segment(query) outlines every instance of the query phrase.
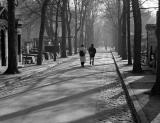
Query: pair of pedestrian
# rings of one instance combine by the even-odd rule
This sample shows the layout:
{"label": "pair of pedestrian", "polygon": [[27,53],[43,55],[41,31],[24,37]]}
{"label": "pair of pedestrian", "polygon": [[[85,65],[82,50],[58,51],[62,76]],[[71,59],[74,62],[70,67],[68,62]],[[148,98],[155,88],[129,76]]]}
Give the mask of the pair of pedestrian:
{"label": "pair of pedestrian", "polygon": [[[81,65],[83,68],[85,63],[86,62],[86,58],[85,53],[86,55],[86,50],[83,44],[82,44],[79,50],[80,59]],[[96,52],[96,47],[95,49],[93,44],[91,44],[91,45],[88,50],[88,51],[90,58],[90,65],[94,65],[94,59]]]}

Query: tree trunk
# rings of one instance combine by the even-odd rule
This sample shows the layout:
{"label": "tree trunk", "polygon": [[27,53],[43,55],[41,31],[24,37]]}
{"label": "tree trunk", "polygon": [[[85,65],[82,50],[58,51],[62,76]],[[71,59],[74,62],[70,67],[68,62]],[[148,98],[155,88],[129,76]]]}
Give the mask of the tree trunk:
{"label": "tree trunk", "polygon": [[[47,20],[45,24],[45,29],[48,36],[51,41],[53,37],[51,30],[49,22]],[[48,20],[48,18],[46,19]]]}
{"label": "tree trunk", "polygon": [[69,2],[68,0],[67,5],[66,18],[67,18],[66,21],[67,19],[67,24],[68,38],[68,44],[69,54],[71,57],[72,53],[72,48],[71,35],[71,29],[70,25],[72,16],[70,10]]}
{"label": "tree trunk", "polygon": [[80,40],[80,45],[83,44],[84,44],[84,33],[83,35],[84,27],[84,22],[82,18],[82,22],[81,25],[79,38]]}
{"label": "tree trunk", "polygon": [[[113,38],[115,43],[114,47],[115,45],[115,51],[119,52],[118,51],[118,32],[119,34],[118,28],[114,28],[113,31]],[[114,34],[114,32],[115,32],[115,33]]]}
{"label": "tree trunk", "polygon": [[74,54],[77,54],[77,33],[78,35],[77,26],[77,0],[74,0],[75,8],[75,34],[74,47]]}
{"label": "tree trunk", "polygon": [[127,59],[126,48],[126,18],[127,20],[126,15],[126,0],[123,0],[123,12],[122,25],[122,58],[123,60]]}
{"label": "tree trunk", "polygon": [[86,47],[88,48],[93,42],[94,44],[94,25],[95,17],[93,12],[92,9],[91,10],[88,6],[89,9],[86,9],[85,12],[85,19],[84,17],[85,21],[85,28],[86,34],[85,32],[86,39],[85,43],[86,41]]}
{"label": "tree trunk", "polygon": [[39,36],[39,47],[38,51],[39,49],[37,61],[37,65],[42,65],[42,60],[43,46],[43,40],[44,32],[45,24],[46,16],[45,18],[46,13],[47,5],[50,0],[45,0],[43,3],[41,11],[41,22]]}
{"label": "tree trunk", "polygon": [[142,27],[141,22],[141,14],[139,6],[139,1],[137,0],[132,0],[133,18],[134,16],[134,56],[133,71],[134,73],[138,73],[142,72],[141,63],[141,35],[142,29],[141,25]]}
{"label": "tree trunk", "polygon": [[85,9],[81,10],[83,11],[82,14],[81,20],[80,31],[80,44],[84,44],[84,27],[86,15],[86,6]]}
{"label": "tree trunk", "polygon": [[67,1],[65,0],[63,0],[62,11],[61,15],[62,14],[61,16],[62,20],[62,36],[61,49],[61,56],[62,58],[66,58],[67,57],[66,54],[66,11],[65,13],[67,5]]}
{"label": "tree trunk", "polygon": [[53,25],[53,21],[52,20],[53,15],[49,14],[49,16],[50,17],[46,16],[46,20],[45,25],[46,32],[49,38],[52,42],[53,44],[55,33]]}
{"label": "tree trunk", "polygon": [[19,73],[17,66],[17,40],[16,36],[17,36],[16,32],[15,21],[15,0],[8,0],[8,67],[4,74],[14,74]]}
{"label": "tree trunk", "polygon": [[90,44],[89,45],[90,41],[89,37],[90,33],[90,31],[89,27],[90,29],[89,22],[89,18],[87,14],[86,18],[87,17],[85,24],[85,44],[86,48],[89,48]]}
{"label": "tree trunk", "polygon": [[90,32],[91,30],[89,37],[90,35],[90,43],[94,43],[94,18],[91,19],[90,28],[91,29]]}
{"label": "tree trunk", "polygon": [[152,89],[151,90],[151,94],[154,95],[160,95],[160,34],[159,36],[160,32],[160,0],[159,1],[159,10],[157,12],[157,25],[155,26],[157,26],[156,30],[157,42],[157,55],[156,53],[157,57],[157,68],[156,77],[156,81]]}
{"label": "tree trunk", "polygon": [[127,41],[128,46],[127,50],[128,48],[128,65],[132,65],[131,51],[130,37],[130,0],[126,0],[127,8],[127,39],[128,43]]}
{"label": "tree trunk", "polygon": [[59,12],[60,0],[57,2],[56,16],[56,18],[55,27],[56,25],[55,30],[55,39],[54,43],[55,49],[53,53],[54,55],[54,61],[56,61],[56,56],[57,58],[56,53],[57,53],[59,49],[58,48],[59,44],[58,46],[58,20]]}
{"label": "tree trunk", "polygon": [[120,2],[120,0],[117,0],[117,6],[118,10],[117,8],[118,12],[118,42],[117,40],[118,44],[118,54],[121,55],[121,14],[120,10],[121,12],[120,5],[121,7]]}

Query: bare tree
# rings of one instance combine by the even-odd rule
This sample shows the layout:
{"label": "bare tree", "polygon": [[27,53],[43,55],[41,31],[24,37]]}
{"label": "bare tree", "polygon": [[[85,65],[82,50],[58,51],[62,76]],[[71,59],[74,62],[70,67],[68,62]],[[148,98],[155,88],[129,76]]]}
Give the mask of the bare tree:
{"label": "bare tree", "polygon": [[79,27],[80,29],[79,42],[79,46],[80,44],[84,44],[84,30],[86,15],[87,8],[89,1],[90,0],[83,0],[81,1],[80,14],[80,19],[79,17],[80,23]]}
{"label": "bare tree", "polygon": [[77,19],[78,19],[77,15],[78,9],[78,0],[74,0],[75,10],[75,15],[74,13],[75,17],[75,30],[74,43],[74,54],[77,54],[77,41],[78,29],[77,31],[78,23],[77,25],[78,21]]}
{"label": "bare tree", "polygon": [[58,25],[59,19],[58,20],[59,15],[59,11],[61,11],[60,8],[60,0],[56,1],[57,5],[56,12],[56,16],[55,29],[55,39],[54,44],[55,48],[54,55],[54,61],[56,61],[56,53],[58,50],[58,27],[59,23]]}
{"label": "bare tree", "polygon": [[38,51],[39,49],[37,61],[37,65],[41,65],[42,64],[42,60],[43,46],[43,38],[45,26],[46,17],[46,13],[47,5],[50,0],[44,0],[43,5],[42,3],[41,16],[41,22],[39,36],[39,47]]}
{"label": "bare tree", "polygon": [[84,7],[85,0],[74,0],[74,4],[75,8],[74,12],[75,26],[75,31],[74,40],[75,38],[74,45],[74,54],[77,54],[77,48],[79,44],[80,46],[80,42],[77,42],[83,39],[78,40],[79,38],[78,37],[78,33],[80,30],[81,28],[81,34],[79,35],[82,35],[82,30],[84,29],[80,27],[85,24],[82,22],[85,17],[84,14],[85,13],[84,9],[85,5]]}
{"label": "bare tree", "polygon": [[17,37],[16,30],[15,23],[16,25],[15,16],[15,0],[8,0],[8,67],[4,74],[14,74],[19,73],[17,66],[17,40],[16,35]]}
{"label": "bare tree", "polygon": [[121,37],[122,33],[122,6],[120,0],[104,0],[105,6],[105,14],[106,20],[107,18],[112,25],[113,31],[112,35],[113,34],[114,43],[116,50],[118,53],[119,54],[122,56],[122,35]]}
{"label": "bare tree", "polygon": [[127,22],[126,24],[127,16],[127,8],[126,1],[128,0],[123,0],[123,7],[122,20],[122,45],[121,45],[122,47],[121,51],[122,49],[122,55],[121,53],[123,61],[125,59],[127,59],[127,54],[126,50],[127,52],[126,47],[127,44],[126,39],[126,30],[127,24],[126,26]]}
{"label": "bare tree", "polygon": [[72,40],[71,33],[71,26],[72,14],[70,9],[70,5],[68,0],[67,5],[66,18],[67,24],[67,28],[68,34],[67,32],[68,36],[68,43],[69,55],[72,55],[72,45],[71,38]]}
{"label": "bare tree", "polygon": [[61,13],[62,27],[61,25],[62,29],[62,35],[61,48],[61,57],[63,58],[67,57],[66,52],[66,17],[67,3],[68,0],[62,0],[62,9]]}
{"label": "bare tree", "polygon": [[95,28],[94,24],[98,16],[98,13],[99,9],[98,11],[99,4],[100,4],[98,0],[95,0],[91,1],[93,0],[88,0],[85,4],[85,12],[86,10],[85,14],[86,18],[85,16],[85,43],[88,48],[91,43],[95,43],[95,36],[94,34],[95,30],[94,26]]}
{"label": "bare tree", "polygon": [[127,44],[128,48],[127,46],[128,52],[128,65],[131,65],[132,63],[131,53],[131,49],[130,36],[130,0],[126,0],[127,14]]}
{"label": "bare tree", "polygon": [[[40,23],[41,15],[41,10],[43,2],[44,1],[38,0],[34,0],[36,1],[28,1],[24,2],[24,4],[20,7],[21,13],[21,17],[25,19],[22,20],[26,20],[24,22],[24,27],[33,26],[38,23],[38,24]],[[55,30],[54,21],[56,24],[56,20],[53,18],[56,18],[56,13],[57,5],[56,1],[52,0],[50,0],[50,2],[47,6],[46,14],[45,29],[46,32],[49,38],[52,42],[52,44],[56,43],[54,42],[55,36]]]}
{"label": "bare tree", "polygon": [[137,0],[132,0],[133,17],[134,19],[134,59],[133,68],[133,72],[136,73],[142,72],[141,63],[141,37],[142,29],[141,25],[142,27],[141,20],[141,14],[139,6],[139,1]]}

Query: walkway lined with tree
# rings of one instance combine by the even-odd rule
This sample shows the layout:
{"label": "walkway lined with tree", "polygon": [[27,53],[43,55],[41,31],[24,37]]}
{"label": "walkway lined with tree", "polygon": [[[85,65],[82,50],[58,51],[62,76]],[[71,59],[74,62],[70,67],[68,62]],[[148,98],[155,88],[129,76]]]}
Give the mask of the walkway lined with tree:
{"label": "walkway lined with tree", "polygon": [[[102,44],[106,47],[114,47],[120,57],[124,60],[128,60],[128,65],[132,65],[132,58],[133,60],[132,72],[137,74],[143,72],[141,64],[141,51],[142,29],[142,17],[141,12],[143,9],[143,3],[147,1],[131,0],[73,0],[72,3],[68,0],[50,0],[38,1],[40,0],[26,1],[19,1],[21,6],[20,10],[24,11],[18,16],[25,20],[24,26],[31,25],[37,19],[39,22],[39,30],[37,66],[40,68],[43,62],[42,57],[44,50],[44,33],[48,36],[51,43],[55,47],[54,52],[54,61],[56,61],[56,53],[60,51],[61,58],[66,58],[71,55],[78,53],[78,49],[81,44],[84,44],[86,48],[92,43],[96,44],[100,43],[100,39],[105,39]],[[83,102],[78,102],[78,107],[85,106],[83,107],[92,106],[85,110],[81,110],[74,107],[77,111],[76,113],[86,113],[86,116],[82,116],[74,120],[82,118],[83,119],[76,122],[86,121],[88,123],[92,121],[92,117],[95,116],[101,119],[101,114],[103,118],[105,118],[104,113],[110,116],[114,112],[125,114],[128,113],[128,109],[125,104],[124,98],[122,95],[122,100],[123,104],[116,107],[116,109],[110,115],[106,110],[96,114],[97,108],[95,103],[86,103],[92,100],[99,103],[97,95],[93,93],[102,89],[104,93],[105,85],[99,81],[98,86],[96,82],[104,73],[108,74],[107,79],[111,82],[112,76],[114,74],[114,78],[118,76],[114,72],[114,68],[110,62],[112,58],[104,58],[111,56],[104,52],[101,57],[97,56],[97,61],[100,60],[101,62],[97,63],[97,66],[91,68],[87,66],[84,71],[77,66],[78,63],[73,62],[69,65],[66,63],[63,67],[63,64],[57,66],[57,68],[50,69],[48,75],[40,77],[41,73],[37,75],[35,80],[39,82],[45,82],[51,86],[43,85],[42,92],[34,92],[35,100],[31,103],[35,104],[39,98],[39,94],[42,94],[46,86],[48,90],[45,94],[48,96],[43,95],[45,100],[42,99],[39,105],[28,107],[28,105],[23,105],[25,99],[29,97],[22,97],[22,108],[26,107],[24,110],[7,116],[1,117],[3,119],[23,114],[37,110],[49,107],[60,102],[79,96],[86,100]],[[19,71],[18,66],[18,44],[15,11],[19,5],[16,0],[7,0],[8,12],[8,62],[7,69],[2,76],[11,76],[8,74],[15,74],[18,76]],[[150,96],[160,95],[160,31],[160,0],[158,0],[158,5],[156,29],[157,46],[156,53],[156,81],[152,88],[149,92]],[[110,104],[114,107],[115,100],[114,99],[118,94],[120,86],[118,84],[115,80],[114,84],[110,83],[107,88],[113,88],[110,85],[116,85],[109,96],[110,102],[105,102],[105,99],[101,102]],[[74,71],[79,71],[82,75],[81,77],[86,76],[85,84],[79,77],[77,83],[70,83],[70,79],[74,79],[80,75]],[[57,90],[50,82],[53,78],[51,77],[57,77],[61,84],[56,85],[61,91]],[[131,18],[134,22],[134,40],[132,43],[130,36],[131,32],[130,23]],[[104,36],[107,35],[104,30],[107,30],[105,25],[109,24],[110,29],[108,29],[111,33],[112,38],[108,39]],[[98,33],[96,26],[97,22],[102,22],[100,27],[103,27],[103,31]],[[49,97],[57,99],[62,92],[62,100],[52,100],[45,102]],[[80,89],[79,91],[80,95],[70,95],[78,90],[74,90],[76,87]],[[93,78],[95,89],[91,86],[88,80]],[[13,100],[14,107],[9,110],[14,110],[18,99]],[[5,82],[6,88],[10,82],[8,81],[14,81],[11,79]],[[40,84],[35,83],[31,86],[36,87]],[[56,96],[51,94],[50,90],[55,92]],[[85,94],[89,94],[87,99],[83,97]],[[88,73],[95,74],[95,76],[92,75],[88,77]],[[66,107],[70,104],[66,103],[62,107]],[[131,49],[131,42],[133,45],[133,53]],[[108,60],[110,66],[105,64],[108,59]],[[110,97],[114,93],[116,93],[115,97]],[[7,108],[3,105],[0,105],[1,108]],[[31,82],[34,78],[27,79]],[[62,120],[58,115],[57,120]],[[81,93],[81,89],[87,91]],[[64,111],[68,113],[68,108]],[[67,84],[63,83],[67,81],[69,82]],[[115,88],[118,91],[113,92]],[[69,117],[74,114],[68,114]],[[8,109],[4,109],[7,113]],[[89,91],[84,89],[89,88]],[[69,98],[64,97],[69,95]],[[12,101],[13,98],[8,99]],[[82,84],[88,85],[87,87]],[[60,47],[59,51],[58,50],[59,45]],[[72,73],[69,73],[71,69]],[[19,77],[16,81],[18,81]],[[111,119],[111,121],[115,118]],[[112,41],[105,41],[110,40]]]}
{"label": "walkway lined with tree", "polygon": [[[46,123],[52,122],[57,123],[61,122],[80,123],[85,123],[118,122],[133,122],[131,112],[127,104],[123,90],[118,76],[115,67],[112,57],[110,53],[102,52],[101,53],[97,52],[95,59],[95,66],[89,66],[89,56],[87,55],[87,62],[84,68],[81,68],[78,54],[76,57],[69,59],[65,62],[56,66],[52,66],[41,72],[37,74],[38,70],[29,77],[19,81],[19,83],[25,83],[27,84],[20,87],[14,88],[10,85],[11,93],[19,93],[9,96],[9,98],[0,98],[0,107],[3,112],[0,112],[0,121],[3,123],[11,122],[14,123],[26,122],[25,123],[31,122]],[[43,69],[47,66],[43,66],[42,69]],[[18,92],[21,90],[22,92]]]}

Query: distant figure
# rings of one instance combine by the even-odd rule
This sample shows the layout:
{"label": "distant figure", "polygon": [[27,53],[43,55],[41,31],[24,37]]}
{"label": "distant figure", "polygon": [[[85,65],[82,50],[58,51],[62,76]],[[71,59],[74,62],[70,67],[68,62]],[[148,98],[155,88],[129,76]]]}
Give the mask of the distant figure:
{"label": "distant figure", "polygon": [[91,44],[91,45],[88,50],[90,57],[90,65],[94,65],[94,59],[96,52],[96,48],[94,48],[94,44]]}
{"label": "distant figure", "polygon": [[84,64],[86,60],[85,53],[86,55],[86,51],[84,45],[82,44],[79,50],[80,60],[82,68],[83,66],[84,68]]}

